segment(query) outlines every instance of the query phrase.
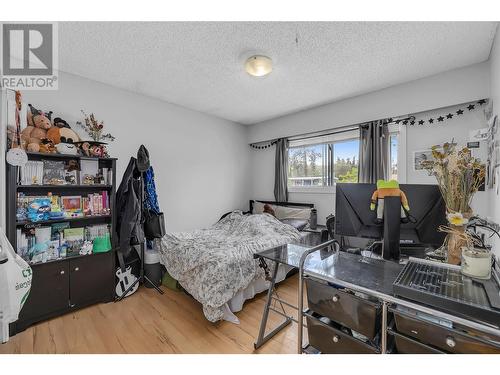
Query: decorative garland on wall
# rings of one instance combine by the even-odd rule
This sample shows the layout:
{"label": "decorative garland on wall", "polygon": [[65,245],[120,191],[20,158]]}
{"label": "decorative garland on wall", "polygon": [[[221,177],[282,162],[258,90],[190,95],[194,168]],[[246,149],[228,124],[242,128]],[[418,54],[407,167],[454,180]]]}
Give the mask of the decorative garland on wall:
{"label": "decorative garland on wall", "polygon": [[266,149],[273,146],[277,143],[277,140],[272,141],[264,142],[254,144],[250,144],[251,147],[255,149]]}
{"label": "decorative garland on wall", "polygon": [[389,122],[393,122],[397,124],[408,125],[412,126],[415,125],[423,125],[425,124],[438,125],[444,122],[452,119],[456,116],[457,117],[463,115],[466,111],[470,112],[478,109],[487,103],[487,99],[482,99],[476,102],[472,102],[467,105],[464,105],[457,110],[453,112],[443,113],[441,115],[427,119],[419,119],[415,118],[400,120],[394,120],[390,117]]}
{"label": "decorative garland on wall", "polygon": [[[426,124],[435,125],[439,125],[449,120],[451,120],[455,117],[458,117],[464,115],[464,113],[471,112],[477,110],[487,103],[489,101],[486,99],[481,99],[476,102],[472,102],[464,104],[459,108],[455,111],[446,113],[446,112],[434,117],[428,118],[418,118],[415,116],[411,116],[407,118],[403,119],[397,119],[389,118],[388,121],[389,123],[393,123],[412,126],[417,125],[421,126]],[[250,143],[250,147],[260,150],[269,148],[273,146],[277,143],[277,139],[272,141],[262,142],[251,144]]]}

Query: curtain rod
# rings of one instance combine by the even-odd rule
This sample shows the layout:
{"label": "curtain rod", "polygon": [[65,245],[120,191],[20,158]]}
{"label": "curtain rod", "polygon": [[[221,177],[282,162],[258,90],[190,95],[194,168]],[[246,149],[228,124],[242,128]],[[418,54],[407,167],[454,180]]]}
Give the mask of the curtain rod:
{"label": "curtain rod", "polygon": [[[355,130],[358,130],[360,126],[366,125],[371,122],[381,121],[389,119],[387,118],[373,121],[369,121],[335,128],[326,130],[322,132],[311,132],[293,136],[285,137],[290,141],[295,141],[308,139],[318,137],[339,134]],[[389,118],[391,121],[386,122],[385,125],[396,122],[396,120],[402,121],[414,118],[414,116],[410,116],[402,118]],[[279,138],[273,139],[251,143],[250,145],[255,145],[263,143],[276,142]]]}
{"label": "curtain rod", "polygon": [[[390,124],[407,120],[415,120],[415,116],[425,112],[436,111],[445,108],[449,108],[476,102],[476,100],[466,102],[454,104],[442,107],[427,110],[414,113],[414,114],[403,115],[394,117],[388,117],[381,119],[370,121],[366,121],[362,122],[352,125],[341,126],[337,128],[332,128],[324,130],[324,134],[321,131],[317,132],[313,132],[295,135],[295,136],[270,139],[266,141],[262,141],[250,143],[251,146],[263,143],[275,142],[281,138],[286,138],[289,140],[296,141],[317,137],[336,134],[343,133],[354,130],[359,129],[360,126],[365,125],[371,122],[381,121],[386,120],[391,120],[384,124]],[[485,98],[484,101],[489,99]]]}
{"label": "curtain rod", "polygon": [[[440,109],[453,107],[470,103],[474,103],[476,100],[465,102],[422,111],[411,114],[385,118],[371,121],[367,121],[351,125],[327,129],[323,131],[326,133],[316,132],[311,132],[288,137],[282,137],[256,142],[250,143],[250,145],[255,145],[263,143],[275,142],[281,138],[286,138],[293,141],[298,140],[307,139],[322,136],[337,134],[358,129],[360,126],[365,125],[371,122],[381,121],[386,120],[390,120],[385,124],[390,124],[399,121],[399,122],[407,120],[415,120],[415,116],[425,112],[440,110]],[[481,100],[489,100],[485,98]]]}

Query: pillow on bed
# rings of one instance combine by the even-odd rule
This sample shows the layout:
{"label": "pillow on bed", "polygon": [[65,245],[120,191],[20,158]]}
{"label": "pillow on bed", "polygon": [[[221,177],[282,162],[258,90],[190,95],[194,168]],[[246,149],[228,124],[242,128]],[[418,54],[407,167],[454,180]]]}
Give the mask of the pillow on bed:
{"label": "pillow on bed", "polygon": [[[258,201],[254,201],[253,203],[253,207],[252,214],[262,214],[264,211],[264,203]],[[271,204],[271,208],[273,208],[274,210],[274,208]]]}
{"label": "pillow on bed", "polygon": [[303,208],[290,207],[280,206],[275,206],[274,209],[276,216],[279,220],[288,219],[299,219],[308,221],[310,218],[311,208],[307,207]]}
{"label": "pillow on bed", "polygon": [[298,219],[284,219],[280,220],[282,223],[287,224],[292,226],[296,229],[300,231],[302,231],[307,225],[308,224],[308,220]]}

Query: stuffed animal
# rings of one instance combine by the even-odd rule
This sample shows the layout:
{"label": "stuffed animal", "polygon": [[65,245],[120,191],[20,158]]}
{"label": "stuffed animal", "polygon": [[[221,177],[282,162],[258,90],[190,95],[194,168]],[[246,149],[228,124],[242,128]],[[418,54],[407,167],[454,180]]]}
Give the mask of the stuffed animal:
{"label": "stuffed animal", "polygon": [[71,128],[54,126],[47,132],[47,137],[56,145],[60,143],[68,143],[72,144],[79,141],[79,137],[77,133],[72,130]]}
{"label": "stuffed animal", "polygon": [[78,150],[76,146],[74,145],[75,144],[62,142],[56,145],[56,149],[59,154],[73,155],[77,155],[78,154]]}
{"label": "stuffed animal", "polygon": [[47,131],[47,138],[51,140],[55,146],[58,153],[62,154],[77,155],[78,153],[78,148],[74,143],[79,141],[79,137],[77,133],[73,131],[65,121],[57,117],[54,121],[54,126]]}
{"label": "stuffed animal", "polygon": [[59,117],[55,117],[53,121],[53,126],[61,128],[70,128],[70,126],[66,121]]}
{"label": "stuffed animal", "polygon": [[88,142],[84,142],[80,144],[80,148],[83,155],[87,156],[91,156],[90,151],[90,143]]}
{"label": "stuffed animal", "polygon": [[56,151],[56,149],[53,142],[49,139],[48,138],[44,138],[38,146],[39,146],[39,152],[44,153],[55,153]]}
{"label": "stuffed animal", "polygon": [[386,181],[382,180],[377,180],[377,190],[372,194],[370,208],[373,212],[377,207],[377,216],[375,222],[379,224],[383,221],[384,205],[384,197],[400,197],[401,203],[401,221],[404,223],[408,222],[407,214],[410,210],[407,198],[404,192],[399,189],[399,183],[395,180]]}
{"label": "stuffed animal", "polygon": [[29,108],[27,116],[27,121],[28,125],[21,133],[21,139],[22,143],[28,151],[35,152],[40,152],[40,144],[42,139],[47,138],[47,131],[52,127],[51,120],[52,111],[46,113],[37,109],[30,104],[28,104]]}
{"label": "stuffed animal", "polygon": [[266,213],[271,215],[275,217],[276,215],[274,210],[271,205],[265,204],[263,208],[263,213]]}
{"label": "stuffed animal", "polygon": [[28,104],[29,109],[27,115],[27,122],[28,126],[31,126],[46,130],[48,130],[52,125],[51,121],[52,111],[50,111],[47,113],[37,109],[30,104]]}

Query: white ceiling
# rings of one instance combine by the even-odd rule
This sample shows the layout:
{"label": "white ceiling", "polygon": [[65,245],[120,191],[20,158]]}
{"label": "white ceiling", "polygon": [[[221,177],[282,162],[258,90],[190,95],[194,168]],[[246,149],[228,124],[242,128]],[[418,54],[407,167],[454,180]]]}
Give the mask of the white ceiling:
{"label": "white ceiling", "polygon": [[[138,23],[127,22],[75,23],[59,23],[59,57],[61,70],[244,124],[252,124],[308,108],[483,61],[488,59],[496,27],[495,22],[236,22],[186,22]],[[253,53],[266,54],[274,60],[274,70],[269,76],[257,78],[249,76],[243,69],[244,60]]]}

